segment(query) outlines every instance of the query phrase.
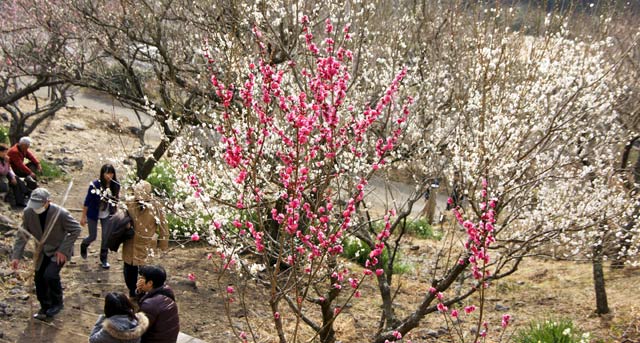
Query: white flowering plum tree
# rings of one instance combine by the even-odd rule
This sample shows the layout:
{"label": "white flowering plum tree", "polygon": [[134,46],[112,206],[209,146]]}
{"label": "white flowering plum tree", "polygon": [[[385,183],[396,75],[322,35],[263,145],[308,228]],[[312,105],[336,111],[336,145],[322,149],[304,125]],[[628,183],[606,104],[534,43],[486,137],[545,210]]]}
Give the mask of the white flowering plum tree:
{"label": "white flowering plum tree", "polygon": [[[66,105],[68,85],[57,75],[58,71],[66,67],[74,61],[66,49],[66,42],[60,31],[68,29],[63,25],[58,25],[54,23],[45,23],[46,11],[41,12],[32,10],[20,1],[8,1],[0,3],[0,10],[3,14],[3,19],[0,23],[0,106],[6,110],[10,116],[9,139],[11,144],[16,143],[20,137],[31,134],[42,122],[54,116],[56,112]],[[35,96],[36,92],[41,89],[47,89],[48,93],[46,98]],[[49,31],[42,30],[40,25],[49,25]],[[20,101],[31,98],[32,102]]]}

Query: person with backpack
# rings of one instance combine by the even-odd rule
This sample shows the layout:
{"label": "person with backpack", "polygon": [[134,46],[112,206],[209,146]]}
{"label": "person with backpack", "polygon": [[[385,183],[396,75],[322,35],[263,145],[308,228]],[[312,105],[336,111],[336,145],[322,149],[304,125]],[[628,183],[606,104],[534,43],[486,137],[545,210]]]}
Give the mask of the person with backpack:
{"label": "person with backpack", "polygon": [[80,222],[82,226],[88,225],[89,235],[83,239],[80,248],[81,258],[87,259],[89,245],[96,240],[99,220],[102,228],[100,255],[100,261],[102,269],[109,269],[110,265],[107,260],[108,254],[107,241],[109,236],[109,232],[106,228],[109,216],[115,213],[120,191],[120,185],[118,181],[115,168],[110,164],[104,164],[101,168],[99,178],[90,183],[84,202],[83,210]]}
{"label": "person with backpack", "polygon": [[146,260],[151,250],[155,249],[159,245],[160,249],[167,250],[169,233],[164,212],[160,204],[153,196],[152,186],[149,182],[142,180],[133,186],[133,201],[127,201],[127,212],[131,218],[134,230],[133,238],[124,241],[122,249],[122,258],[124,262],[124,266],[123,270],[125,282],[129,290],[130,296],[135,296],[136,292],[136,284],[138,277],[138,267],[146,265]]}

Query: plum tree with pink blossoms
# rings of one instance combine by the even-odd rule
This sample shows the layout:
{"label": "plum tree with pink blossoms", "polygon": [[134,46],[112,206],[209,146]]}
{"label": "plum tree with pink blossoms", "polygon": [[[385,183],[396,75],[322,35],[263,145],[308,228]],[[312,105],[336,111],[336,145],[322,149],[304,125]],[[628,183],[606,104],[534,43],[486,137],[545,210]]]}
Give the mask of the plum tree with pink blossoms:
{"label": "plum tree with pink blossoms", "polygon": [[[240,87],[224,83],[215,72],[211,79],[217,94],[222,100],[221,123],[215,128],[221,136],[222,154],[230,177],[235,185],[234,190],[219,197],[219,201],[230,203],[237,210],[236,217],[225,223],[214,217],[212,224],[214,240],[219,249],[216,259],[220,259],[222,271],[233,265],[239,265],[251,273],[251,267],[237,253],[240,246],[248,249],[264,271],[256,280],[267,288],[266,298],[280,341],[295,340],[302,323],[308,325],[323,342],[335,342],[334,321],[349,298],[360,296],[359,285],[380,267],[373,253],[370,266],[362,272],[350,270],[336,258],[343,252],[342,241],[360,221],[355,214],[364,196],[367,181],[376,170],[384,167],[388,153],[396,144],[408,115],[411,98],[398,102],[397,93],[406,72],[401,70],[380,98],[370,105],[358,103],[347,95],[351,79],[349,68],[353,55],[346,47],[351,38],[349,25],[336,29],[328,19],[325,24],[326,38],[317,46],[306,17],[302,17],[303,36],[307,50],[305,58],[313,61],[312,68],[298,67],[294,61],[280,67],[268,63],[265,46],[261,41],[262,33],[256,29],[255,34],[262,53],[260,59],[249,65],[245,83]],[[201,176],[192,175],[190,180],[197,197],[211,197],[200,184],[209,181]],[[368,146],[373,126],[386,132],[383,138],[378,138],[374,149]],[[227,301],[232,303],[240,286],[227,286]],[[238,331],[238,337],[246,337],[247,333]],[[247,332],[254,332],[247,320]]]}

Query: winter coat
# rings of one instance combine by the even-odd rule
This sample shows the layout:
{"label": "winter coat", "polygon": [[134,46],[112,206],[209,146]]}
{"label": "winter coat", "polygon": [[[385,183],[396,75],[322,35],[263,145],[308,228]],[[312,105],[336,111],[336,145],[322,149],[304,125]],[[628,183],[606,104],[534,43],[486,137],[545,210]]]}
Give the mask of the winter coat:
{"label": "winter coat", "polygon": [[165,251],[168,247],[168,238],[169,234],[164,213],[159,203],[152,199],[146,201],[136,201],[127,203],[127,207],[129,215],[132,219],[135,233],[133,238],[125,241],[122,248],[122,257],[124,262],[130,265],[137,266],[145,265],[146,258],[158,244],[157,240],[159,239],[159,248]]}
{"label": "winter coat", "polygon": [[175,343],[177,339],[180,330],[178,308],[175,299],[175,295],[169,286],[164,285],[150,291],[142,296],[138,302],[140,311],[145,313],[149,320],[149,327],[142,338],[142,343]]}
{"label": "winter coat", "polygon": [[[51,203],[47,212],[44,228],[41,227],[39,216],[30,208],[25,208],[23,214],[23,229],[27,231],[38,240],[42,240],[43,231],[51,225],[51,232],[47,238],[43,245],[43,251],[46,256],[52,256],[57,252],[62,252],[70,261],[73,250],[74,243],[81,232],[81,226],[71,215],[66,209]],[[30,236],[21,231],[16,236],[12,257],[12,259],[21,259],[24,251],[25,246]],[[42,258],[35,267],[38,271]],[[50,222],[57,217],[56,221],[53,223]]]}
{"label": "winter coat", "polygon": [[140,312],[135,315],[136,319],[132,320],[126,315],[115,315],[107,318],[103,315],[100,316],[95,325],[90,335],[89,340],[90,343],[139,343],[142,336],[149,327],[149,322],[147,317],[144,313]]}
{"label": "winter coat", "polygon": [[15,144],[8,150],[7,155],[10,159],[11,166],[14,172],[28,175],[32,173],[33,171],[23,163],[25,158],[32,162],[36,167],[40,166],[39,160],[33,155],[28,148],[25,153],[19,148],[19,144]]}

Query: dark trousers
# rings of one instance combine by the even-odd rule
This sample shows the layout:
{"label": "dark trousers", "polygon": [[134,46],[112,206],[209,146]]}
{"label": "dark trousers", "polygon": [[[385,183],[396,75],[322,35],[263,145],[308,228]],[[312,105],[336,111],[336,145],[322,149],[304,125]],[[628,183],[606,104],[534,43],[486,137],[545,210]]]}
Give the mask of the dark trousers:
{"label": "dark trousers", "polygon": [[10,205],[15,206],[23,206],[26,204],[25,197],[26,187],[24,183],[20,178],[16,178],[17,182],[14,186],[8,179],[4,180],[1,176],[0,178],[0,193],[7,192],[5,199]]}
{"label": "dark trousers", "polygon": [[138,266],[130,265],[125,262],[123,270],[125,282],[127,287],[129,291],[129,296],[133,298],[136,294],[135,292],[136,290],[136,286],[138,275]]}
{"label": "dark trousers", "polygon": [[[32,190],[39,187],[38,186],[37,181],[28,174],[20,170],[14,170],[15,174],[19,177],[24,178],[24,180],[29,190]],[[35,174],[37,172],[37,168],[35,164],[31,162],[30,162],[25,165]]]}
{"label": "dark trousers", "polygon": [[[107,262],[108,250],[107,244],[109,233],[105,228],[108,218],[99,219],[102,230],[101,231],[101,237],[100,260],[102,262]],[[84,238],[81,244],[85,246],[89,246],[92,242],[96,240],[97,234],[98,221],[91,219],[87,219],[87,224],[89,232],[89,237]]]}
{"label": "dark trousers", "polygon": [[58,265],[51,257],[45,255],[39,268],[35,274],[35,282],[37,299],[40,303],[42,309],[46,310],[54,306],[62,305],[63,301],[63,293],[60,276],[60,271],[64,264]]}

